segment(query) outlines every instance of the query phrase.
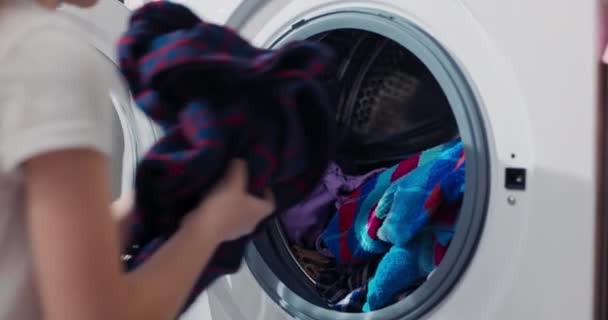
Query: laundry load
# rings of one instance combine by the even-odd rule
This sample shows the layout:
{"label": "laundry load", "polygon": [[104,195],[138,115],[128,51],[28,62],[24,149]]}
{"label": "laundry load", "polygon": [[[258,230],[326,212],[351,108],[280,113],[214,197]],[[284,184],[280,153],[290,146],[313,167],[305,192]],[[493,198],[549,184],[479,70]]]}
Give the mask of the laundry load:
{"label": "laundry load", "polygon": [[[412,155],[389,169],[379,169],[356,177],[357,187],[342,190],[350,190],[351,194],[335,197],[333,193],[324,195],[330,189],[322,182],[313,195],[290,210],[296,216],[307,212],[301,208],[316,207],[314,228],[298,230],[297,235],[303,239],[315,239],[292,245],[291,250],[296,260],[315,285],[318,294],[331,308],[343,312],[366,312],[376,310],[397,302],[406,297],[427,280],[443,259],[453,235],[464,192],[465,162],[462,141],[457,140]],[[342,171],[336,164],[332,164],[326,173],[325,181],[343,175]],[[281,217],[285,233],[293,239],[287,214]],[[314,206],[321,197],[329,204],[323,208]],[[295,219],[292,223],[299,228],[299,220]]]}
{"label": "laundry load", "polygon": [[[261,196],[266,188],[272,188],[279,210],[288,208],[305,198],[319,183],[333,157],[335,129],[335,115],[327,101],[327,94],[316,79],[329,62],[331,54],[324,46],[313,42],[294,42],[276,50],[266,50],[253,47],[234,32],[224,27],[203,22],[185,6],[165,1],[150,2],[134,12],[119,45],[120,69],[127,81],[138,107],[149,117],[162,127],[164,135],[145,155],[137,166],[135,180],[136,203],[133,227],[134,237],[130,254],[135,257],[127,262],[128,269],[134,269],[176,231],[186,213],[193,209],[225,171],[230,159],[238,157],[246,160],[250,169],[249,191]],[[236,271],[240,264],[248,238],[222,244],[200,277],[188,304],[218,276]]]}
{"label": "laundry load", "polygon": [[433,220],[437,214],[454,204],[460,204],[464,191],[464,174],[465,166],[462,142],[458,140],[422,152],[377,175],[351,194],[332,219],[322,236],[323,242],[340,263],[354,265],[361,264],[382,256],[375,274],[369,284],[366,303],[362,311],[372,311],[383,307],[392,302],[395,296],[408,287],[425,278],[436,266],[453,234],[453,221]]}
{"label": "laundry load", "polygon": [[341,168],[336,164],[332,163],[327,170],[321,182],[308,198],[281,214],[280,218],[286,234],[291,242],[309,247],[313,247],[316,239],[320,234],[332,215],[343,202],[347,195],[355,190],[371,177],[384,170],[382,169],[377,169],[362,175],[347,175],[343,173]]}

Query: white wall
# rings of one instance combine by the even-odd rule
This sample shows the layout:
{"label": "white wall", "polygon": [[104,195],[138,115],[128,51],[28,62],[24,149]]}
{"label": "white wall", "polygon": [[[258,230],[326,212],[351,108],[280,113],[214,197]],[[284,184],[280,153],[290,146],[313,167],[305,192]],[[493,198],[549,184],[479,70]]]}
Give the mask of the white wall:
{"label": "white wall", "polygon": [[[241,2],[241,0],[231,0],[213,1],[191,0],[173,0],[173,2],[179,3],[188,7],[198,15],[207,21],[219,24],[223,24],[228,19],[232,12]],[[124,2],[127,7],[134,9],[145,4],[145,3],[152,2],[151,0],[125,0]]]}

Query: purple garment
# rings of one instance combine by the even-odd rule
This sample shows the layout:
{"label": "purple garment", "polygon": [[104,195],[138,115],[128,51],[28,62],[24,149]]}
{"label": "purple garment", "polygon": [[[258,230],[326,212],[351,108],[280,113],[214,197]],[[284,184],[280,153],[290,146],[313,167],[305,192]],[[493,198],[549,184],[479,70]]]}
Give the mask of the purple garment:
{"label": "purple garment", "polygon": [[321,182],[306,199],[283,213],[280,218],[286,234],[290,241],[296,244],[305,246],[309,248],[314,248],[317,238],[333,214],[341,205],[344,198],[349,194],[358,188],[366,181],[373,176],[383,171],[385,169],[376,169],[364,175],[358,176],[345,175],[337,164],[331,163],[326,171],[326,173]]}

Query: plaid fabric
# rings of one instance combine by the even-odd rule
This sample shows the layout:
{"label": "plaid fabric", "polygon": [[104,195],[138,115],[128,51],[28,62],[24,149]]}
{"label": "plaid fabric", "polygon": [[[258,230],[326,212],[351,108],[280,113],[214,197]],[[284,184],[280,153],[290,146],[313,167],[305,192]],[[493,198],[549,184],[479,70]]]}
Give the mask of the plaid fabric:
{"label": "plaid fabric", "polygon": [[[327,49],[314,42],[295,42],[277,50],[266,50],[253,47],[228,28],[203,22],[184,6],[164,1],[148,3],[133,13],[127,30],[120,41],[118,50],[121,71],[126,79],[139,108],[163,128],[165,135],[147,153],[138,165],[135,178],[136,210],[133,229],[135,234],[128,268],[135,268],[177,229],[183,216],[197,205],[201,198],[223,174],[230,159],[236,157],[247,159],[250,171],[250,192],[260,195],[268,186],[273,189],[279,210],[289,207],[304,198],[319,182],[331,160],[334,147],[334,117],[325,92],[316,78],[325,68],[331,55]],[[221,246],[197,283],[192,299],[218,276],[235,271],[239,267],[246,242],[245,238]]]}

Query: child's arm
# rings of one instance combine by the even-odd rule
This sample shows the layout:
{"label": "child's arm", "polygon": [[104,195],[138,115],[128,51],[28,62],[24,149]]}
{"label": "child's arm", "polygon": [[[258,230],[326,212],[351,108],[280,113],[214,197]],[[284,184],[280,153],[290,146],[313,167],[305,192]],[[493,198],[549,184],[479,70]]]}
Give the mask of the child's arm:
{"label": "child's arm", "polygon": [[234,239],[253,230],[257,223],[273,210],[272,199],[261,200],[247,194],[245,184],[247,177],[245,166],[241,161],[233,166],[227,177],[189,217],[181,229],[152,257],[142,266],[132,273],[124,274],[119,259],[119,245],[117,229],[107,205],[109,201],[107,159],[98,152],[81,149],[54,152],[35,157],[25,163],[27,218],[40,291],[46,320],[90,320],[125,319],[166,320],[173,319],[184,302],[199,273],[221,241]]}

